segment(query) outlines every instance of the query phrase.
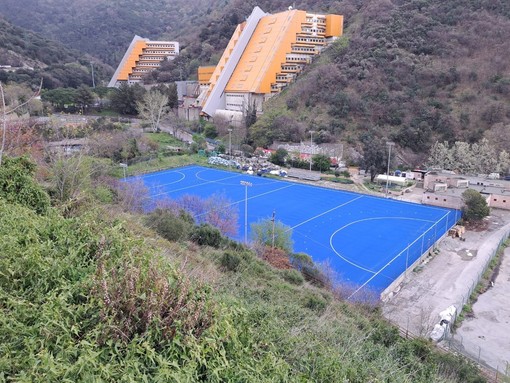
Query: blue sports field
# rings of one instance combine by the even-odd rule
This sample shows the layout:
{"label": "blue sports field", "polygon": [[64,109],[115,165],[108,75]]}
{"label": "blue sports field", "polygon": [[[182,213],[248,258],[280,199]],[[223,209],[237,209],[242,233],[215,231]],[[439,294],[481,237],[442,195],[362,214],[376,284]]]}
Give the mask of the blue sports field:
{"label": "blue sports field", "polygon": [[[307,253],[317,262],[326,262],[338,275],[340,279],[361,289],[366,287],[380,293],[387,287],[437,241],[460,217],[459,211],[410,203],[344,191],[340,191],[297,183],[196,166],[191,166],[152,173],[139,177],[149,189],[151,200],[174,199],[187,195],[194,195],[206,198],[214,194],[225,195],[238,210],[239,231],[236,240],[244,241],[245,204],[247,200],[248,236],[250,223],[271,218],[274,210],[277,220],[292,228],[292,238],[294,242],[294,251]],[[253,186],[242,186],[240,181],[249,181]],[[248,197],[245,201],[245,192]]]}

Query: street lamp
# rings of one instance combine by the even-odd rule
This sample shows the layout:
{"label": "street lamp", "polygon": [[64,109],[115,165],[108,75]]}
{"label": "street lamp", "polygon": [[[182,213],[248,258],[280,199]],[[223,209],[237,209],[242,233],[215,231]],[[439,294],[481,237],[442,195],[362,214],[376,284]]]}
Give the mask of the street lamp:
{"label": "street lamp", "polygon": [[386,145],[388,148],[388,155],[387,174],[386,187],[385,198],[388,198],[389,179],[390,162],[391,156],[391,148],[396,144],[393,142],[388,141],[387,143],[386,141]]}
{"label": "street lamp", "polygon": [[125,179],[126,177],[126,172],[128,165],[129,164],[124,163],[120,163],[119,166],[123,168],[123,173]]}
{"label": "street lamp", "polygon": [[252,185],[253,184],[247,181],[240,181],[241,186],[245,186],[245,224],[244,222],[245,229],[244,240],[245,244],[247,244],[248,220],[248,192],[247,194],[248,187],[251,187]]}
{"label": "street lamp", "polygon": [[312,149],[313,143],[312,139],[313,133],[316,131],[311,130],[310,133],[310,171],[312,171]]}

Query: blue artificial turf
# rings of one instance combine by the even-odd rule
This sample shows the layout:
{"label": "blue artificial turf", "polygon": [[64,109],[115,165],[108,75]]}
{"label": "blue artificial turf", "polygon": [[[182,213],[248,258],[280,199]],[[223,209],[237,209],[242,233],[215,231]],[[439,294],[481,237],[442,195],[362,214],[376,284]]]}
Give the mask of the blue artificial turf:
{"label": "blue artificial turf", "polygon": [[[225,196],[238,210],[238,233],[235,239],[244,241],[245,203],[245,194],[247,190],[248,225],[261,219],[271,218],[274,210],[277,220],[293,229],[294,251],[307,253],[317,262],[326,262],[342,281],[360,287],[380,292],[386,288],[414,262],[460,219],[459,211],[405,202],[279,180],[196,166],[190,166],[148,174],[139,177],[149,189],[152,203],[158,200],[179,198],[185,195],[194,195],[206,198],[214,194]],[[252,182],[252,187],[241,186],[240,181]]]}

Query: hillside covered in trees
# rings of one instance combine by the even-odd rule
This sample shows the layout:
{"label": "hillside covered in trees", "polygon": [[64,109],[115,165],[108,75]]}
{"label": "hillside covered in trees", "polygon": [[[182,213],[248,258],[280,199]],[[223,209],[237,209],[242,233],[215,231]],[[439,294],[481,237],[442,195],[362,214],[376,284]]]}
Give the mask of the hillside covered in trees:
{"label": "hillside covered in trees", "polygon": [[5,17],[16,25],[35,31],[42,35],[92,55],[106,63],[115,67],[120,61],[134,34],[153,39],[180,39],[184,36],[191,35],[192,39],[197,35],[193,32],[215,15],[219,20],[227,0],[187,0],[164,1],[139,0],[135,1],[121,0],[55,0],[3,0],[0,11]]}
{"label": "hillside covered in trees", "polygon": [[[275,98],[265,114],[252,129],[251,140],[257,144],[267,145],[273,140],[299,141],[309,129],[318,132],[318,141],[340,140],[355,146],[368,140],[377,141],[379,147],[384,147],[384,140],[393,140],[409,153],[425,153],[435,141],[459,141],[475,142],[485,137],[499,149],[507,149],[510,118],[510,88],[509,63],[506,56],[510,49],[510,3],[503,1],[452,1],[429,0],[425,1],[367,1],[347,19],[345,36],[324,53],[281,97]],[[417,164],[421,157],[407,156]]]}
{"label": "hillside covered in trees", "polygon": [[0,82],[23,83],[38,86],[42,78],[44,87],[50,89],[60,87],[78,87],[82,85],[92,85],[91,65],[94,65],[95,75],[98,82],[111,74],[112,68],[91,57],[76,50],[70,49],[59,43],[42,37],[36,33],[14,26],[0,16],[0,65],[13,67],[10,71],[0,70]]}
{"label": "hillside covered in trees", "polygon": [[[296,82],[266,107],[266,112],[251,129],[245,142],[255,146],[267,146],[275,141],[298,141],[309,138],[309,131],[314,131],[315,142],[342,142],[362,153],[370,148],[384,147],[384,142],[390,140],[397,143],[401,158],[412,164],[420,164],[435,141],[455,141],[476,142],[485,137],[493,145],[501,149],[509,142],[510,105],[510,85],[509,64],[505,54],[510,51],[510,3],[504,0],[454,0],[446,2],[439,0],[349,0],[323,1],[303,0],[292,2],[296,8],[323,13],[339,13],[345,16],[344,36],[301,74]],[[195,78],[197,66],[217,62],[236,25],[247,17],[256,4],[269,13],[286,10],[289,2],[262,0],[240,0],[153,2],[141,1],[133,2],[96,0],[92,2],[73,0],[63,5],[63,1],[6,0],[2,11],[8,19],[96,56],[116,66],[134,34],[146,37],[181,41],[181,55],[174,61],[165,63],[148,81],[163,82]]]}

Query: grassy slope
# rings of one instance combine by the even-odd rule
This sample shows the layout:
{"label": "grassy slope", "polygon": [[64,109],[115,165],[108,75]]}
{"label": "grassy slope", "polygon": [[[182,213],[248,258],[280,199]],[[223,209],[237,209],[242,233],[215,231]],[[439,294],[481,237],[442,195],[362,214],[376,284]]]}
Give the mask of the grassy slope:
{"label": "grassy slope", "polygon": [[[15,381],[200,381],[265,382],[324,381],[460,382],[481,382],[469,367],[454,356],[436,354],[426,341],[406,341],[372,309],[336,300],[330,292],[300,282],[300,278],[272,268],[241,247],[219,250],[190,244],[163,241],[141,225],[137,217],[115,213],[115,209],[91,208],[77,218],[64,218],[54,209],[38,214],[28,207],[5,202],[6,190],[0,190],[0,311],[0,380]],[[239,261],[235,267],[226,268],[225,251]]]}

